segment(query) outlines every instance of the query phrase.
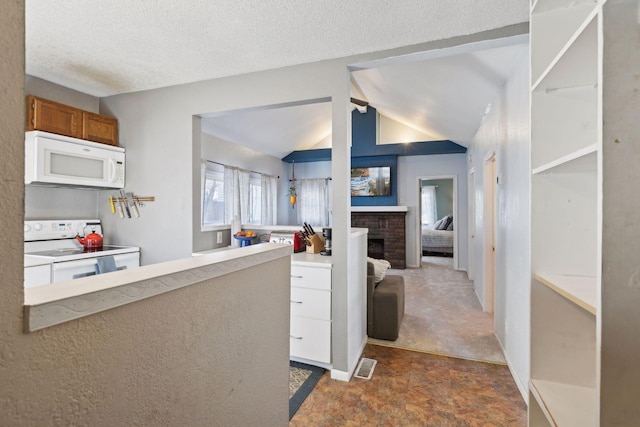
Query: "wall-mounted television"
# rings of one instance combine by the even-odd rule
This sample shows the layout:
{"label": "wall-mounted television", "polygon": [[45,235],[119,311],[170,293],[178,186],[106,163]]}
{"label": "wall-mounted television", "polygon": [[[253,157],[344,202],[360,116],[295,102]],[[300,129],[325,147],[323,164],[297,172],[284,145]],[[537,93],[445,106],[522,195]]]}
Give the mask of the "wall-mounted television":
{"label": "wall-mounted television", "polygon": [[351,196],[363,196],[367,197],[374,196],[391,196],[391,168],[388,166],[381,166],[379,167],[360,167],[351,169],[351,178],[350,182]]}

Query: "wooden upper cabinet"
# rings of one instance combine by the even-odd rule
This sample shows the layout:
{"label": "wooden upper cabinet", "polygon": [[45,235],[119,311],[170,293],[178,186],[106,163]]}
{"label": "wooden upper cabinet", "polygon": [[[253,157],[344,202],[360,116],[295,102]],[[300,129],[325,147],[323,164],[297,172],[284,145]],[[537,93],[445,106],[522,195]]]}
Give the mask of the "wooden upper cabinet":
{"label": "wooden upper cabinet", "polygon": [[27,130],[39,130],[78,138],[82,138],[82,110],[77,109],[66,105],[29,95],[27,99],[28,110],[27,113]]}
{"label": "wooden upper cabinet", "polygon": [[87,140],[111,145],[118,146],[118,123],[116,119],[88,112],[83,112],[82,129],[82,138]]}
{"label": "wooden upper cabinet", "polygon": [[30,95],[27,98],[27,131],[39,130],[110,145],[118,146],[118,124],[117,119],[93,113],[45,99]]}

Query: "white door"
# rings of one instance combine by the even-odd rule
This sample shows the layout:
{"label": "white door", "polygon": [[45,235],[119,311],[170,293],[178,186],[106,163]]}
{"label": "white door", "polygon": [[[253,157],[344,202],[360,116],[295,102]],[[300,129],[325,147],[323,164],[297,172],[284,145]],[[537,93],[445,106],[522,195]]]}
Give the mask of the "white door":
{"label": "white door", "polygon": [[495,266],[495,208],[496,168],[496,158],[494,152],[485,160],[484,177],[484,254],[484,291],[483,304],[485,312],[493,313],[494,309]]}
{"label": "white door", "polygon": [[468,257],[468,276],[469,280],[474,280],[475,248],[476,219],[475,202],[475,172],[472,168],[469,173],[468,182],[468,211],[469,223],[468,228],[469,232]]}

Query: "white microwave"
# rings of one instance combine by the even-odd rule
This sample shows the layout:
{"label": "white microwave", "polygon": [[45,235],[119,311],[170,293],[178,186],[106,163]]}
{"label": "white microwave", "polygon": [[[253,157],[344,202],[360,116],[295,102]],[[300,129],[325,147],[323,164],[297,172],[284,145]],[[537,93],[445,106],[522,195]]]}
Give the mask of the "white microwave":
{"label": "white microwave", "polygon": [[91,188],[118,189],[125,188],[125,149],[121,148],[41,131],[28,131],[25,136],[25,184]]}

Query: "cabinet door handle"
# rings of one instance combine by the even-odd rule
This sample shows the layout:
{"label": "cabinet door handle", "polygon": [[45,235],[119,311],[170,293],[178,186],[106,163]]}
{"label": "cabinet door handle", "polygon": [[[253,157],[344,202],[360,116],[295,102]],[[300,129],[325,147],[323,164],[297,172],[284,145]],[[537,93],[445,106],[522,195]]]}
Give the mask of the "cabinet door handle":
{"label": "cabinet door handle", "polygon": [[291,303],[300,304],[304,303],[302,302],[304,301],[296,301],[290,300]]}
{"label": "cabinet door handle", "polygon": [[302,276],[291,275],[291,279],[292,278],[302,279],[304,277]]}
{"label": "cabinet door handle", "polygon": [[303,338],[304,337],[299,337],[291,335],[290,334],[290,338],[292,338],[298,340],[302,340]]}

